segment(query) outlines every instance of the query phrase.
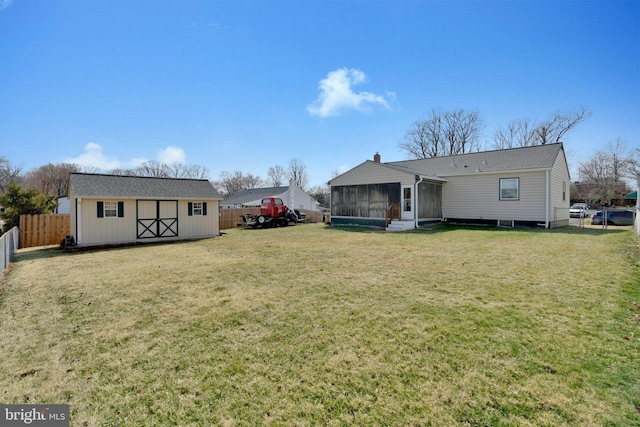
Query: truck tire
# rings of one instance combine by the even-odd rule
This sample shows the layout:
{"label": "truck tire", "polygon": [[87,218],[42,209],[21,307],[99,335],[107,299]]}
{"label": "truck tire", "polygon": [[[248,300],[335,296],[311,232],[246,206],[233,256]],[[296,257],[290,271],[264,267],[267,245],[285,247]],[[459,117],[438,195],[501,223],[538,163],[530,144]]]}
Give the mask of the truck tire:
{"label": "truck tire", "polygon": [[256,223],[260,225],[264,225],[266,221],[266,219],[263,215],[259,215],[256,220]]}

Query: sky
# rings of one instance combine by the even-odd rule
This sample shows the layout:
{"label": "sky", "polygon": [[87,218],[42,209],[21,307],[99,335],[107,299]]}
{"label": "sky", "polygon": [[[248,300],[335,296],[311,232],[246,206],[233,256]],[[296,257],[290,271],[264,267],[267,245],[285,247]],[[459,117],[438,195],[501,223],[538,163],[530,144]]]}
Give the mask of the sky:
{"label": "sky", "polygon": [[433,109],[478,111],[483,123],[482,142],[492,150],[494,130],[515,119],[546,120],[555,112],[586,108],[592,115],[563,138],[572,179],[578,180],[577,166],[618,139],[630,150],[640,147],[640,1],[611,0],[603,1],[484,1],[333,1],[76,0],[0,0],[0,155],[25,171],[50,163],[68,162],[104,172],[117,168],[131,168],[147,160],[206,167],[210,180],[218,180],[222,172],[250,173],[266,179],[268,169],[298,159],[306,166],[310,186],[320,185],[380,153],[383,162],[408,159],[398,146],[415,121],[426,118]]}

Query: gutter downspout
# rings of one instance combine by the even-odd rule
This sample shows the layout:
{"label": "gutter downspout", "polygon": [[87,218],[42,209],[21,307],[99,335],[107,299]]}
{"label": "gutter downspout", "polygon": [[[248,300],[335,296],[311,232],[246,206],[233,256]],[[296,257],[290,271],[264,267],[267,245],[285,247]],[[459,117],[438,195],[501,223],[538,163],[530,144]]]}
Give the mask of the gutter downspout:
{"label": "gutter downspout", "polygon": [[414,213],[414,228],[418,228],[419,227],[418,222],[418,188],[419,184],[423,181],[423,177],[420,175],[416,175],[417,180],[416,181],[414,187],[414,196],[415,200]]}
{"label": "gutter downspout", "polygon": [[548,168],[545,173],[545,194],[545,228],[548,229],[549,227],[550,217],[549,213],[550,205],[550,187],[549,189],[550,181],[550,171]]}

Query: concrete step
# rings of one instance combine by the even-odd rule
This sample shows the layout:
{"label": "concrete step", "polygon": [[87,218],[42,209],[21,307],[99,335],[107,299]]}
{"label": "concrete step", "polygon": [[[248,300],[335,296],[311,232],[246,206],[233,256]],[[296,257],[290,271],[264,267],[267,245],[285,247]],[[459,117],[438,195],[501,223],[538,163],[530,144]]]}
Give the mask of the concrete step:
{"label": "concrete step", "polygon": [[413,229],[415,228],[415,224],[414,221],[408,221],[394,220],[386,227],[386,231],[393,232],[398,232]]}

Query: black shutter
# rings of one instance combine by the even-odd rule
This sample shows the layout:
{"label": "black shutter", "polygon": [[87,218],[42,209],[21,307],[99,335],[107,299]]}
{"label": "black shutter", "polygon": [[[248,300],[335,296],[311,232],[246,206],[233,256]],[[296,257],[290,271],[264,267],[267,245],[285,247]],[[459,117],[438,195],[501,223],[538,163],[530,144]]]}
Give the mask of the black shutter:
{"label": "black shutter", "polygon": [[104,216],[104,204],[102,201],[98,201],[97,204],[97,217],[99,218],[103,218]]}
{"label": "black shutter", "polygon": [[207,213],[207,203],[205,202],[203,202],[203,215],[205,215],[206,217]]}
{"label": "black shutter", "polygon": [[124,202],[120,201],[118,202],[117,203],[117,216],[120,217],[124,217]]}
{"label": "black shutter", "polygon": [[192,202],[188,202],[188,216],[192,216],[193,214],[193,206]]}

